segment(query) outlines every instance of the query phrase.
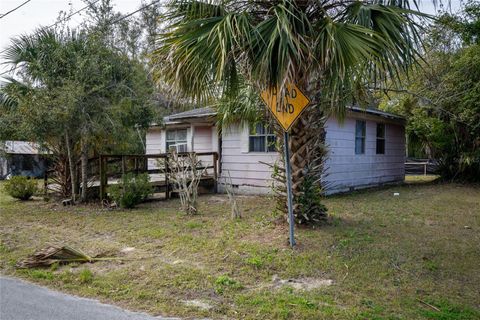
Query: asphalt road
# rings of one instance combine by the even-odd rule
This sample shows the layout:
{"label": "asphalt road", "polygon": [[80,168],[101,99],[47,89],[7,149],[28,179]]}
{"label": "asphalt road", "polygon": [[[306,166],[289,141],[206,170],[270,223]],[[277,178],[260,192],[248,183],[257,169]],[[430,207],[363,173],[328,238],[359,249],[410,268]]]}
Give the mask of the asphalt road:
{"label": "asphalt road", "polygon": [[61,293],[16,279],[4,277],[0,277],[0,319],[3,320],[109,320],[157,320],[178,319],[174,318],[153,317],[145,314],[127,311],[115,306],[103,304],[98,301],[89,299],[81,298]]}

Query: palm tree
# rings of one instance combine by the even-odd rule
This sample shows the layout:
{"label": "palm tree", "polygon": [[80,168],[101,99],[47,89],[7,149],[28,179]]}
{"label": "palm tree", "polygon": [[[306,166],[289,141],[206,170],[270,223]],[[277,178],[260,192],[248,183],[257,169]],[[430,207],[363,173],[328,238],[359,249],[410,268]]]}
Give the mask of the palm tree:
{"label": "palm tree", "polygon": [[[137,125],[142,128],[147,127],[152,114],[149,107],[150,83],[143,66],[100,41],[96,34],[89,34],[80,29],[63,34],[55,30],[42,28],[30,35],[23,35],[12,39],[11,43],[6,49],[3,57],[16,73],[18,80],[7,78],[0,88],[0,122],[3,118],[2,109],[8,110],[8,99],[13,99],[17,103],[16,111],[12,113],[25,128],[18,129],[23,135],[47,144],[55,142],[55,148],[50,149],[65,152],[68,159],[72,199],[80,192],[80,201],[87,201],[87,185],[89,180],[88,157],[112,149],[120,150],[119,136],[127,136]],[[80,162],[80,170],[76,167],[78,158]],[[77,178],[77,171],[80,171],[80,182]]]}
{"label": "palm tree", "polygon": [[[59,178],[63,196],[71,195],[74,200],[78,189],[76,178],[76,159],[72,145],[74,140],[78,137],[72,128],[77,119],[67,116],[67,106],[51,103],[52,97],[58,94],[55,90],[61,83],[60,79],[66,78],[68,74],[68,62],[72,63],[59,54],[62,47],[62,43],[54,31],[42,28],[37,30],[31,35],[22,35],[12,39],[3,56],[7,64],[11,66],[11,72],[16,71],[18,80],[9,76],[1,83],[0,94],[4,97],[3,101],[11,101],[10,105],[16,107],[11,111],[12,117],[17,118],[16,129],[22,136],[30,138],[35,141],[45,143],[53,154],[60,162],[55,161],[55,166],[64,168]],[[45,108],[38,108],[32,107],[40,101],[48,106]],[[34,128],[26,123],[30,122],[39,124]],[[66,161],[60,154],[66,152],[68,156]],[[0,104],[4,108],[9,105]],[[68,168],[63,161],[68,163]]]}
{"label": "palm tree", "polygon": [[[231,0],[173,0],[168,4],[166,13],[163,18],[166,25],[166,32],[158,36],[158,48],[153,52],[154,70],[158,80],[164,81],[174,89],[197,102],[206,102],[214,100],[231,101],[225,105],[236,107],[244,100],[246,87],[258,94],[263,90],[277,86],[281,93],[286,85],[294,83],[311,99],[311,105],[291,130],[291,159],[294,200],[298,204],[294,209],[296,223],[311,223],[324,219],[326,215],[325,209],[319,201],[307,204],[301,202],[308,187],[320,191],[324,160],[326,155],[324,121],[332,112],[341,118],[344,114],[346,105],[360,102],[367,92],[367,84],[399,81],[399,77],[421,58],[419,52],[418,17],[426,16],[410,7],[410,0],[341,1],[337,0],[280,0],[274,1],[252,0],[235,1]],[[228,118],[229,113],[240,115],[251,114],[259,106],[254,104],[235,113],[232,108],[222,107],[223,116]],[[283,199],[279,209],[286,208]],[[279,180],[284,181],[280,170]],[[412,5],[417,9],[415,0]]]}

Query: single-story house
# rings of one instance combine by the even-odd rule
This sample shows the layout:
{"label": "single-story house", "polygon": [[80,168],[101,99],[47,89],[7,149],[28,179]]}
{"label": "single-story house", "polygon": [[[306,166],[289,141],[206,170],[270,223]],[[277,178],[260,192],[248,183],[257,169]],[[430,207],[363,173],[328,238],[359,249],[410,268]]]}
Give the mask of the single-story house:
{"label": "single-story house", "polygon": [[[281,156],[276,152],[274,145],[277,136],[263,124],[249,125],[235,124],[219,131],[216,125],[216,111],[212,108],[206,107],[166,116],[162,125],[153,125],[149,128],[146,138],[146,154],[164,153],[173,147],[180,152],[219,152],[219,189],[221,190],[222,179],[230,175],[233,185],[238,188],[239,193],[263,194],[271,191],[272,175],[271,167],[266,164],[274,164]],[[329,152],[324,180],[327,194],[335,193],[390,183],[403,182],[405,174],[405,120],[400,116],[374,109],[366,109],[355,107],[349,107],[344,121],[340,122],[333,116],[326,121],[326,142],[329,148]],[[149,166],[156,166],[152,161]]]}
{"label": "single-story house", "polygon": [[4,141],[0,143],[0,179],[4,179],[10,176],[20,175],[39,178],[43,176],[46,168],[46,159],[42,156],[44,154],[38,144],[32,142],[22,141]]}

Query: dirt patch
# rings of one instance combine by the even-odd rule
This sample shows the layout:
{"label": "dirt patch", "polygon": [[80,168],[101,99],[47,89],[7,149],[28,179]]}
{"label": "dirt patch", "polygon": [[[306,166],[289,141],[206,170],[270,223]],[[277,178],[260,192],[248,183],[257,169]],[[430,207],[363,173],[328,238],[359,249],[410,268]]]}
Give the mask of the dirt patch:
{"label": "dirt patch", "polygon": [[[240,240],[244,243],[254,243],[273,246],[284,247],[284,248],[289,246],[289,242],[287,225],[274,225],[272,228],[272,232],[268,232],[268,233],[260,231],[247,234]],[[257,230],[261,230],[260,226]]]}
{"label": "dirt patch", "polygon": [[126,247],[122,249],[121,248],[120,252],[125,254],[135,251],[135,247]]}
{"label": "dirt patch", "polygon": [[208,200],[206,201],[209,203],[223,203],[229,200],[227,199],[229,198],[218,196],[210,196]]}
{"label": "dirt patch", "polygon": [[181,302],[187,306],[192,307],[194,307],[203,310],[209,310],[213,308],[213,305],[206,301],[204,300],[195,299],[191,300],[182,300]]}
{"label": "dirt patch", "polygon": [[318,278],[311,278],[289,279],[280,279],[276,274],[272,278],[272,282],[271,287],[274,289],[279,289],[286,286],[292,287],[293,289],[300,290],[309,291],[315,289],[327,287],[333,285],[334,281],[330,279]]}

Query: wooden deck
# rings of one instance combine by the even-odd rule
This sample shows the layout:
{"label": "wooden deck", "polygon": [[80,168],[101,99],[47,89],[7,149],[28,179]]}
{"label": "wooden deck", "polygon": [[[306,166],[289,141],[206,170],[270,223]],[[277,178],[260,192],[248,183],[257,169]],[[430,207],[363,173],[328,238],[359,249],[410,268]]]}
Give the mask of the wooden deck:
{"label": "wooden deck", "polygon": [[[172,171],[169,167],[169,160],[170,154],[164,154],[134,155],[101,155],[89,159],[88,164],[88,175],[87,192],[90,199],[98,199],[102,200],[107,198],[107,189],[109,185],[117,184],[124,174],[133,173],[138,174],[147,173],[154,188],[155,193],[163,193],[165,200],[169,198],[175,187],[170,178]],[[218,167],[218,154],[214,152],[195,153],[202,160],[201,165],[197,170],[206,170],[201,179],[199,187],[199,193],[217,193]],[[48,177],[45,175],[45,183],[46,189],[54,189],[53,185],[48,186]],[[187,156],[189,153],[180,153],[179,156]],[[79,181],[80,173],[78,172],[77,181]],[[80,188],[84,187],[80,183]]]}

